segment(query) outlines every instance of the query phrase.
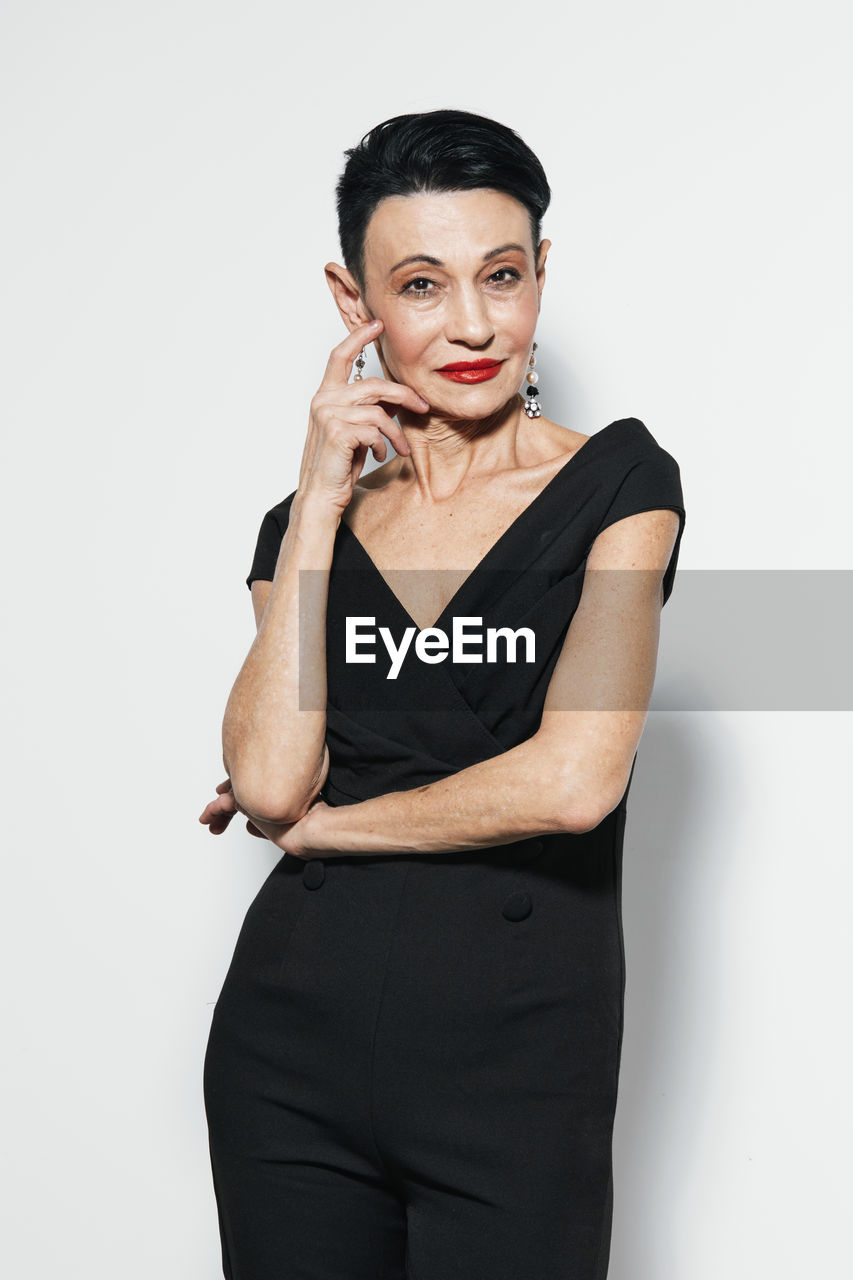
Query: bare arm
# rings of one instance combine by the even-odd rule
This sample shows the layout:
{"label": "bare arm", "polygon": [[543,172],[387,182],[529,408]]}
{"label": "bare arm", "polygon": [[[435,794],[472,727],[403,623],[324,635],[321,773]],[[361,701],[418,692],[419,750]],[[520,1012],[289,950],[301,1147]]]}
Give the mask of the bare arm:
{"label": "bare arm", "polygon": [[[328,577],[339,519],[328,504],[306,502],[296,491],[272,584],[253,584],[252,597],[259,629],[230,694],[223,719],[223,758],[237,802],[250,818],[289,823],[302,815],[326,781],[329,759],[325,738],[326,705],[325,638]],[[300,609],[300,573],[310,569],[303,582],[303,601]],[[306,584],[310,600],[304,600]]]}
{"label": "bare arm", "polygon": [[[208,827],[211,834],[220,835],[226,830],[237,812],[244,812],[237,807],[230,777],[226,777],[216,788],[217,797],[207,804],[199,817],[199,821]],[[251,596],[257,632],[259,629],[272,588],[272,580],[255,579],[252,583]],[[247,830],[254,835],[276,841],[285,834],[290,824],[269,824],[265,822],[263,831],[247,816]],[[324,756],[323,779],[320,784],[321,789],[328,766],[328,751]]]}
{"label": "bare arm", "polygon": [[625,517],[600,533],[588,558],[583,593],[550,683],[540,727],[531,738],[508,751],[428,785],[339,808],[318,804],[281,837],[268,833],[285,851],[301,856],[442,852],[482,848],[561,831],[579,833],[595,828],[623,797],[646,718],[656,669],[663,576],[675,543],[679,523],[675,512],[658,510]]}
{"label": "bare arm", "polygon": [[348,381],[357,352],[381,331],[378,325],[360,324],[332,351],[322,385],[312,401],[308,432],[297,489],[269,590],[252,586],[258,632],[229,695],[222,726],[223,758],[236,805],[260,830],[293,823],[307,812],[328,775],[329,755],[325,740],[326,712],[326,616],[328,581],[337,529],[370,448],[382,460],[387,452],[386,435],[401,454],[411,452],[401,429],[381,406],[380,400],[424,413],[425,405],[411,388],[375,377],[350,385]]}

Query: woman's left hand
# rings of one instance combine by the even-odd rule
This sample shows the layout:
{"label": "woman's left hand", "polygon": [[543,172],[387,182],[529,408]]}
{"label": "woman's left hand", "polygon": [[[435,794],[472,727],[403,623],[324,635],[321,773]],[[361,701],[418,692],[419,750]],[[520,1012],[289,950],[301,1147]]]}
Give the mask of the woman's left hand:
{"label": "woman's left hand", "polygon": [[[243,812],[238,805],[232,789],[231,779],[227,778],[216,786],[217,798],[209,803],[198,818],[200,822],[209,826],[210,833],[215,835],[222,834],[227,828],[236,813]],[[265,833],[258,828],[247,815],[247,830],[253,835],[266,838]]]}
{"label": "woman's left hand", "polygon": [[303,816],[297,822],[284,824],[253,821],[240,807],[233,792],[230,777],[216,786],[217,798],[208,803],[199,818],[200,823],[208,825],[211,834],[218,835],[225,831],[236,813],[241,812],[246,816],[246,829],[252,835],[269,840],[286,853],[306,859],[319,856],[326,851],[317,847],[311,848],[309,834],[313,831],[316,837],[319,817],[318,810],[329,810],[329,806],[319,799],[315,800]]}

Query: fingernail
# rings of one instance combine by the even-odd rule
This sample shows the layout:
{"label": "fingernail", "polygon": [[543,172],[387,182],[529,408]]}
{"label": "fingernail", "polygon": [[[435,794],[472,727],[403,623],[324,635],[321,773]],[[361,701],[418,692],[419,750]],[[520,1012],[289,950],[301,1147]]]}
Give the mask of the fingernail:
{"label": "fingernail", "polygon": [[427,401],[421,396],[419,396],[420,403],[427,409],[429,408],[429,405]]}
{"label": "fingernail", "polygon": [[378,329],[382,321],[374,320],[370,322],[369,329]]}

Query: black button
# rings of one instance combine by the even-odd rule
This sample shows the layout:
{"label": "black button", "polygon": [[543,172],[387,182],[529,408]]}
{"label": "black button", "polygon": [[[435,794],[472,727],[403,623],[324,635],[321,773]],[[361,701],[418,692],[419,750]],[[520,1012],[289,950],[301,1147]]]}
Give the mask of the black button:
{"label": "black button", "polygon": [[317,859],[312,859],[305,862],[303,874],[303,884],[309,889],[317,889],[323,884],[325,876],[325,870],[323,862]]}
{"label": "black button", "polygon": [[516,892],[508,897],[503,906],[503,916],[510,921],[519,921],[525,919],[532,912],[532,899],[529,893],[523,892]]}

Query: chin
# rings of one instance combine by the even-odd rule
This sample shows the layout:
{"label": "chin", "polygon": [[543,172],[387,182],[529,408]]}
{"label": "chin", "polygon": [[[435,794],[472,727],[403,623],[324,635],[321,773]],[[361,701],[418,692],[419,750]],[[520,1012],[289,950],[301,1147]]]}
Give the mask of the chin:
{"label": "chin", "polygon": [[497,391],[491,390],[487,392],[481,388],[463,388],[462,394],[439,397],[426,397],[433,409],[448,416],[463,419],[488,418],[500,412],[516,397],[517,392]]}

